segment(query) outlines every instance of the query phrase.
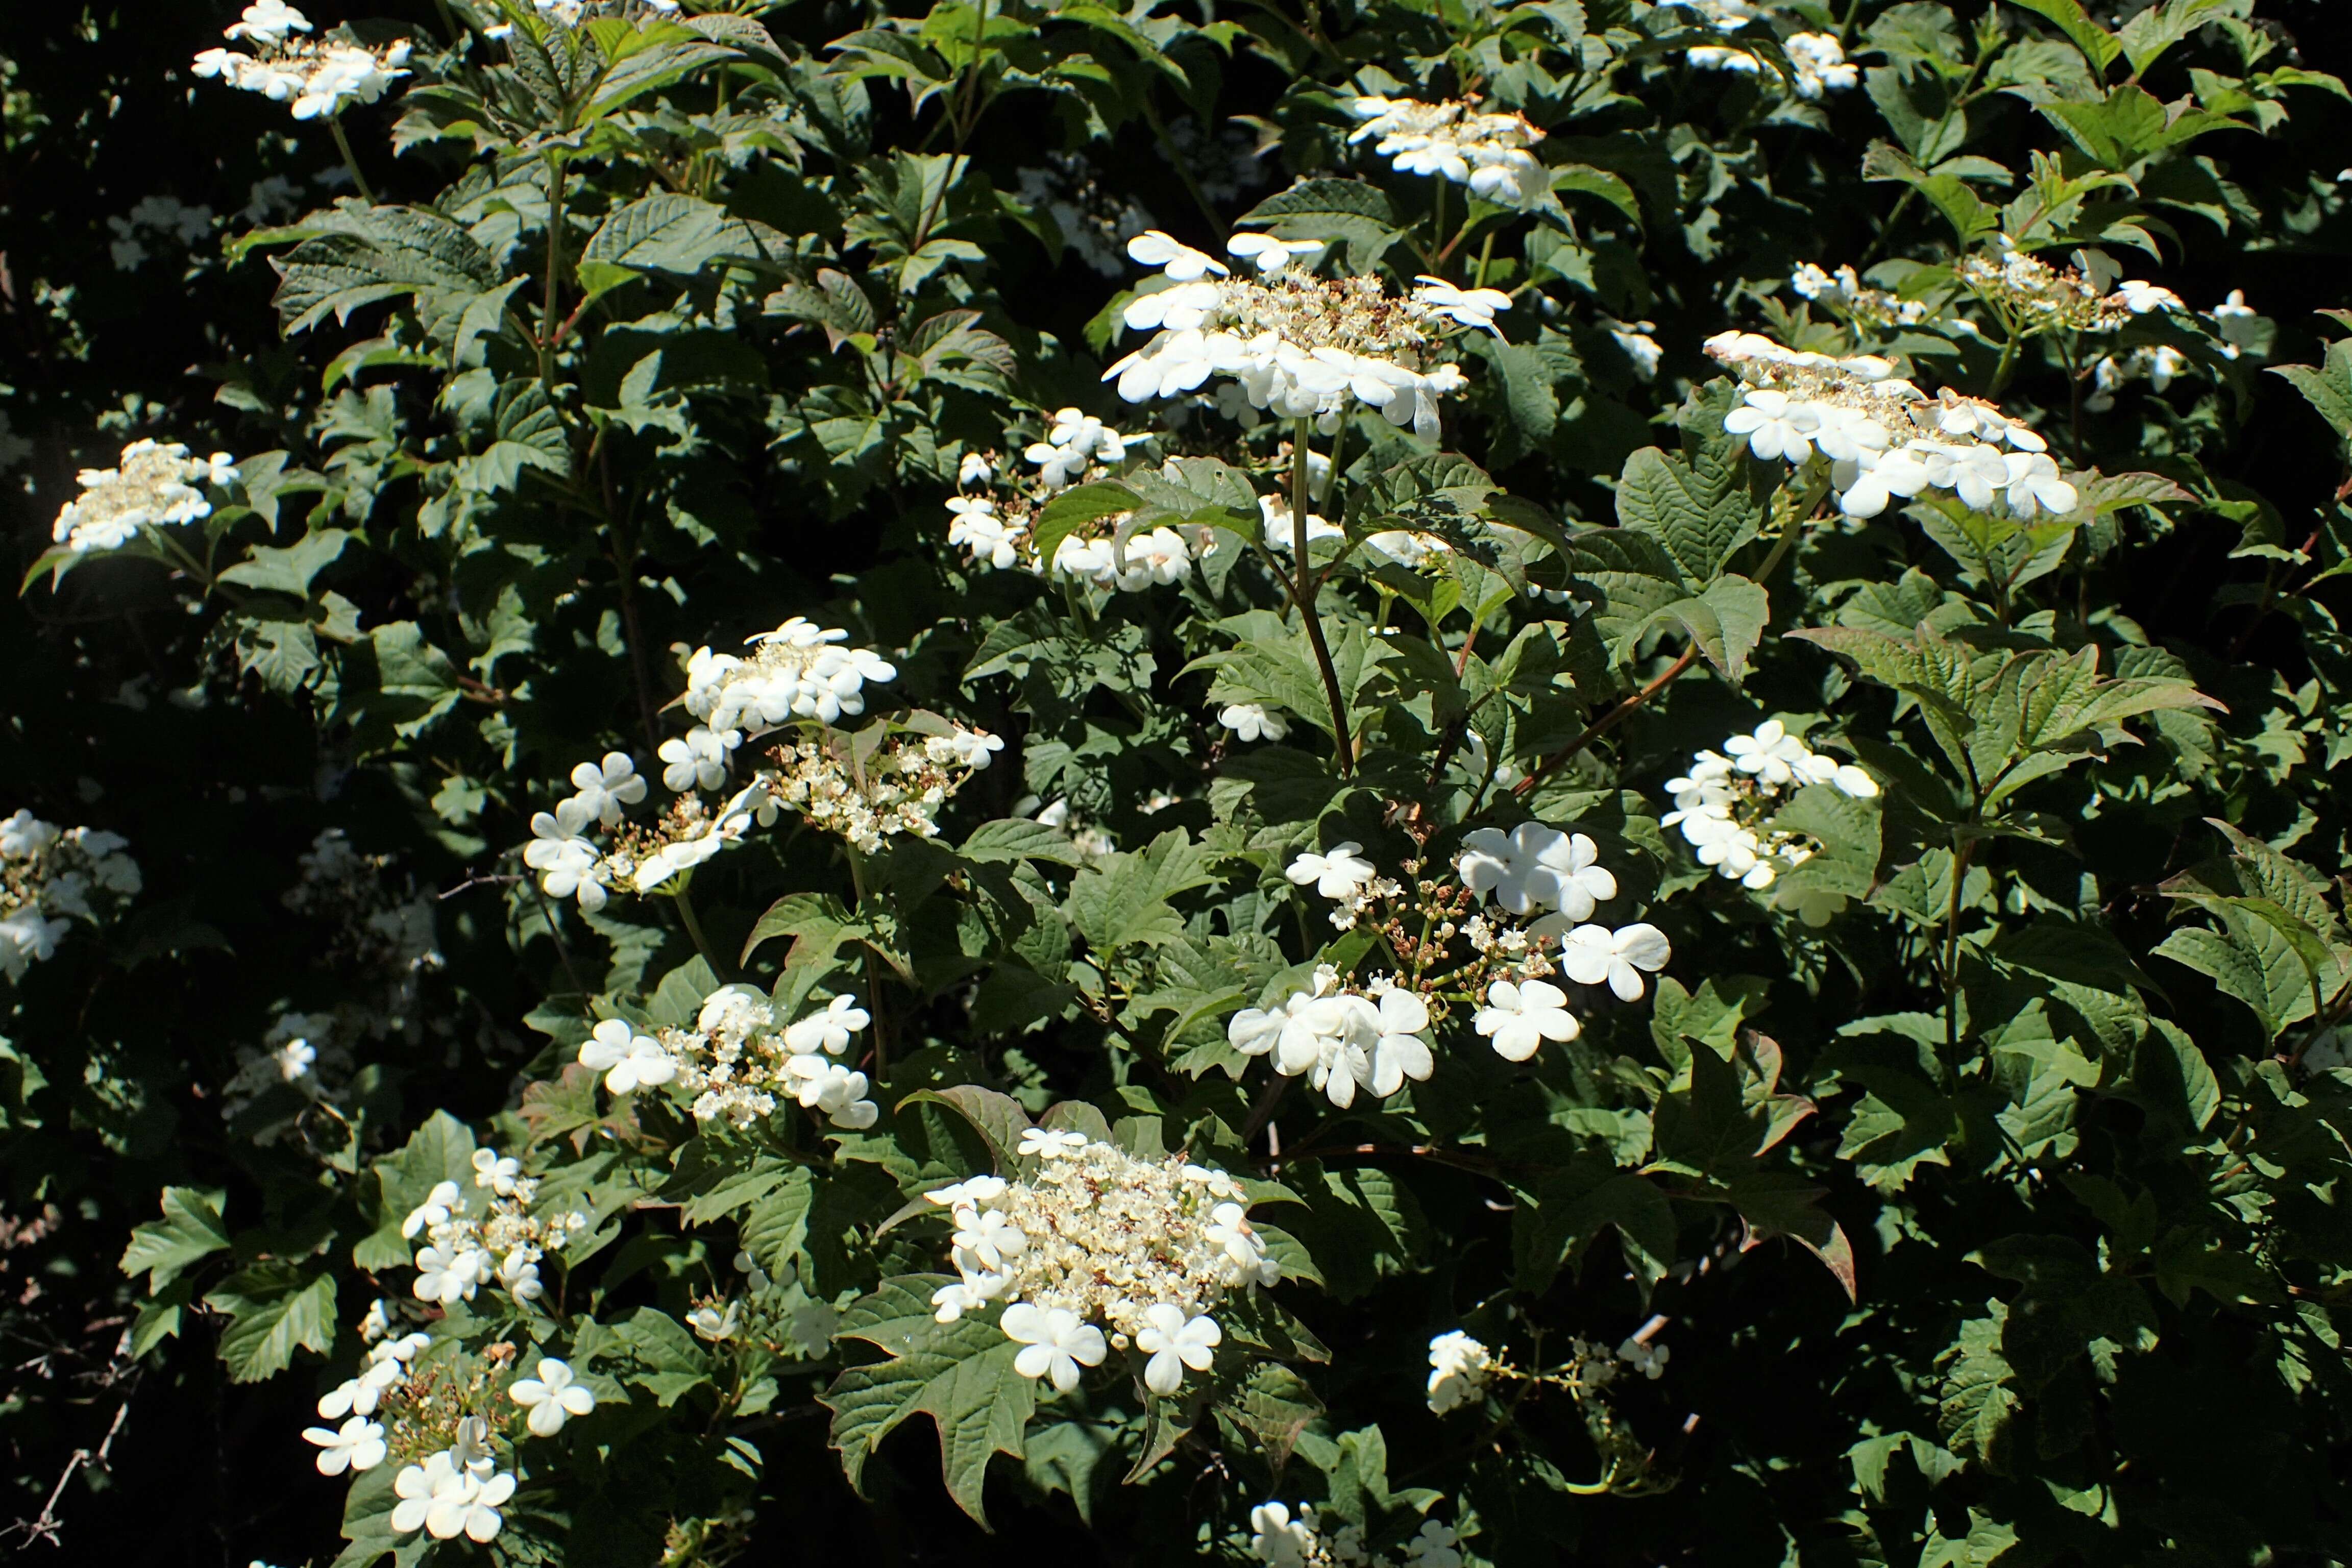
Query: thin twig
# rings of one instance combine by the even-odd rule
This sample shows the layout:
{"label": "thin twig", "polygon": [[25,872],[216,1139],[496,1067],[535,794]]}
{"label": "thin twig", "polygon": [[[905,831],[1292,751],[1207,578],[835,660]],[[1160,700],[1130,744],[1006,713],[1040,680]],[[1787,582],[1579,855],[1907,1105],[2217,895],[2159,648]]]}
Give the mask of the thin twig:
{"label": "thin twig", "polygon": [[1574,757],[1639,708],[1692,666],[1699,651],[1694,643],[1660,676],[1596,721],[1563,750],[1543,763],[1512,790],[1515,797],[1524,797]]}

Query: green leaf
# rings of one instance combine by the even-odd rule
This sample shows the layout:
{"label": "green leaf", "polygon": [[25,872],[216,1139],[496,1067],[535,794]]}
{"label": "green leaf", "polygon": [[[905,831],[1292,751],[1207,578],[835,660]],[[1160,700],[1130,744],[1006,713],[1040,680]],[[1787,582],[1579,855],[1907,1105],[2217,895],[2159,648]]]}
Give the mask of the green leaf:
{"label": "green leaf", "polygon": [[2055,25],[2090,62],[2095,73],[2103,73],[2123,50],[2123,43],[2088,17],[2079,0],[2010,0],[2011,4],[2042,16]]}
{"label": "green leaf", "polygon": [[1627,459],[1616,492],[1616,510],[1621,526],[1657,540],[1688,581],[1700,584],[1711,584],[1731,552],[1757,536],[1761,519],[1736,459],[1727,463],[1714,447],[1702,447],[1695,460],[1654,447],[1642,448]]}
{"label": "green leaf", "polygon": [[1283,238],[1346,242],[1351,268],[1359,273],[1370,271],[1402,231],[1388,196],[1377,187],[1358,180],[1308,177],[1261,203],[1237,221],[1243,225],[1265,227]]}
{"label": "green leaf", "polygon": [[749,257],[774,259],[790,253],[789,244],[777,245],[782,238],[729,213],[720,205],[674,192],[656,192],[622,206],[608,216],[582,250],[576,267],[579,281],[592,300],[646,272],[692,276],[716,261]]}
{"label": "green leaf", "polygon": [[1620,635],[1612,656],[1622,662],[1631,658],[1640,638],[1656,625],[1679,626],[1703,658],[1735,685],[1744,679],[1749,659],[1769,618],[1769,596],[1762,587],[1738,574],[1727,574],[1711,582],[1701,595],[1678,599],[1654,611],[1644,622]]}
{"label": "green leaf", "polygon": [[974,1520],[987,1528],[982,1495],[987,1467],[995,1453],[1024,1458],[1024,1429],[1036,1405],[1037,1384],[1013,1371],[1013,1362],[1022,1346],[1004,1336],[994,1310],[943,1326],[930,1320],[928,1288],[935,1277],[885,1281],[869,1300],[900,1309],[888,1320],[862,1319],[855,1333],[845,1321],[842,1333],[884,1344],[889,1359],[844,1372],[820,1398],[834,1413],[830,1435],[852,1486],[862,1488],[863,1470],[877,1445],[901,1423],[917,1415],[930,1415],[939,1432],[942,1473],[951,1497]]}
{"label": "green leaf", "polygon": [[1122,483],[1101,480],[1064,489],[1048,501],[1037,517],[1033,540],[1039,559],[1050,567],[1062,542],[1087,523],[1134,510],[1143,503],[1136,492]]}
{"label": "green leaf", "polygon": [[408,1267],[412,1257],[411,1244],[399,1234],[405,1216],[423,1203],[434,1186],[446,1180],[470,1184],[475,1144],[471,1131],[445,1111],[436,1111],[411,1135],[400,1152],[376,1162],[375,1173],[380,1194],[375,1231],[354,1245],[352,1259],[361,1268],[376,1269]]}
{"label": "green leaf", "polygon": [[987,865],[1036,859],[1068,866],[1083,865],[1084,858],[1067,833],[1047,825],[1023,818],[1004,818],[981,824],[968,836],[956,852],[965,860]]}
{"label": "green leaf", "polygon": [[1033,1125],[1020,1103],[1007,1095],[973,1085],[957,1085],[942,1090],[919,1090],[898,1102],[902,1105],[929,1102],[944,1105],[964,1118],[985,1139],[995,1160],[998,1173],[1009,1173],[1015,1168],[1017,1149],[1022,1134]]}
{"label": "green leaf", "polygon": [[151,1273],[150,1293],[160,1293],[181,1271],[212,1253],[227,1248],[231,1242],[221,1211],[223,1190],[165,1186],[161,1198],[163,1219],[142,1224],[133,1230],[119,1266],[123,1273],[135,1279],[141,1273]]}
{"label": "green leaf", "polygon": [[290,1265],[269,1262],[236,1274],[205,1298],[206,1305],[231,1317],[231,1322],[220,1336],[219,1352],[235,1382],[256,1382],[271,1376],[289,1366],[297,1346],[322,1354],[331,1349],[335,1336],[336,1282],[331,1273],[307,1277]]}
{"label": "green leaf", "polygon": [[1561,1264],[1580,1254],[1602,1230],[1615,1226],[1629,1265],[1645,1280],[1654,1284],[1672,1264],[1675,1251],[1675,1225],[1669,1202],[1655,1184],[1643,1176],[1622,1173],[1605,1174],[1595,1184],[1598,1167],[1547,1176],[1532,1197],[1522,1197],[1513,1221],[1514,1278],[1519,1288],[1533,1297],[1548,1290]]}
{"label": "green leaf", "polygon": [[340,557],[352,535],[346,531],[329,528],[313,532],[290,547],[257,546],[249,551],[247,558],[219,572],[220,580],[259,590],[308,598],[315,575]]}

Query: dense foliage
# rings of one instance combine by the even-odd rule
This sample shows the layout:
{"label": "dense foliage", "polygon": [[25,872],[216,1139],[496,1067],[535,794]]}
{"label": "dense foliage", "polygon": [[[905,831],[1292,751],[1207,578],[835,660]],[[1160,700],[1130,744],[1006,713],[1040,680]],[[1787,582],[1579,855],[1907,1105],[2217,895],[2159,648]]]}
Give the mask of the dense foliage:
{"label": "dense foliage", "polygon": [[0,625],[9,684],[0,828],[0,1314],[11,1550],[193,1562],[1178,1561],[1339,1564],[2314,1564],[2350,1560],[2352,949],[2343,883],[2352,648],[2337,616],[2352,556],[2352,174],[2329,0],[1302,0],[1302,4],[441,0],[352,18],[213,4],[40,6],[1,26],[0,460],[24,592]]}

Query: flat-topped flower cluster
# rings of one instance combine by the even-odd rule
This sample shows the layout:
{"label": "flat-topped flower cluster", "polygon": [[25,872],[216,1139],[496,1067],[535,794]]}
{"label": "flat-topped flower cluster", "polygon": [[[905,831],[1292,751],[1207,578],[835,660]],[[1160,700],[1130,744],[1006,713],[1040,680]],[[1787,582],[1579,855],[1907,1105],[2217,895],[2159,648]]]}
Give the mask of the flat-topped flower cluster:
{"label": "flat-topped flower cluster", "polygon": [[1351,144],[1377,137],[1373,150],[1402,174],[1435,176],[1466,187],[1475,195],[1502,205],[1523,205],[1546,188],[1541,163],[1530,150],[1546,134],[1518,113],[1482,111],[1474,100],[1423,101],[1369,95],[1356,98],[1347,107],[1351,117],[1361,122],[1348,138]]}
{"label": "flat-topped flower cluster", "polygon": [[707,996],[692,1028],[666,1027],[648,1037],[620,1018],[600,1021],[579,1049],[579,1061],[604,1075],[606,1089],[616,1096],[674,1083],[692,1097],[691,1114],[699,1121],[724,1121],[740,1129],[768,1118],[782,1100],[793,1100],[838,1129],[861,1130],[874,1126],[878,1117],[866,1076],[841,1061],[853,1037],[871,1022],[854,996],[835,996],[821,1009],[787,1026],[781,1023],[771,1000],[755,987],[730,984]]}
{"label": "flat-topped flower cluster", "polygon": [[533,1214],[538,1186],[536,1179],[522,1175],[520,1162],[484,1147],[473,1154],[474,1180],[469,1188],[449,1180],[439,1182],[401,1224],[404,1239],[425,1238],[413,1261],[417,1272],[411,1289],[416,1299],[446,1307],[461,1300],[471,1300],[485,1287],[504,1291],[520,1309],[545,1293],[537,1264],[587,1226],[587,1215],[575,1210],[548,1215]]}
{"label": "flat-topped flower cluster", "polygon": [[51,958],[77,919],[95,923],[112,916],[143,887],[140,868],[125,852],[129,841],[117,834],[81,826],[66,830],[21,808],[0,823],[0,973],[12,983],[21,978],[30,964]]}
{"label": "flat-topped flower cluster", "polygon": [[1990,305],[2011,331],[2026,336],[2050,331],[2113,332],[2137,317],[2158,311],[2186,311],[2185,302],[2170,289],[2143,279],[2118,280],[2112,260],[2098,253],[2076,252],[2074,266],[2058,268],[2019,247],[2005,235],[1996,236],[1992,248],[1963,258],[1955,266],[1955,275]]}
{"label": "flat-topped flower cluster", "polygon": [[[1408,863],[1403,879],[1382,876],[1355,841],[1298,855],[1286,871],[1286,879],[1333,902],[1332,923],[1344,930],[1369,923],[1402,964],[1396,973],[1374,973],[1359,985],[1328,964],[1318,966],[1307,984],[1229,1019],[1226,1040],[1243,1056],[1267,1056],[1282,1077],[1303,1076],[1339,1108],[1350,1107],[1360,1089],[1383,1100],[1433,1072],[1435,1058],[1427,1037],[1458,1007],[1474,1006],[1473,1026],[1506,1060],[1525,1061],[1546,1041],[1575,1039],[1581,1027],[1555,976],[1590,985],[1607,984],[1622,1001],[1638,1001],[1645,993],[1644,974],[1663,970],[1672,952],[1664,934],[1643,921],[1612,929],[1588,919],[1620,891],[1591,838],[1530,821],[1509,831],[1481,827],[1465,836],[1450,879],[1422,876],[1419,863]],[[1488,898],[1506,917],[1538,917],[1527,923],[1490,920],[1478,905]]]}
{"label": "flat-topped flower cluster", "polygon": [[227,453],[215,453],[207,458],[192,458],[184,445],[142,439],[125,446],[114,468],[80,470],[77,479],[81,494],[63,506],[53,526],[53,541],[77,554],[118,549],[130,542],[142,528],[194,521],[210,515],[215,508],[209,491],[219,491],[238,479],[238,471]]}
{"label": "flat-topped flower cluster", "polygon": [[1930,489],[1946,489],[1971,510],[1988,510],[1999,504],[2021,520],[2069,512],[2080,502],[2079,491],[2061,475],[2041,436],[1992,404],[1944,389],[1932,398],[1895,373],[1894,362],[1877,355],[1836,356],[1792,350],[1759,334],[1729,331],[1706,341],[1706,353],[1736,373],[1745,387],[1740,405],[1725,416],[1724,430],[1744,437],[1756,458],[1803,466],[1818,452],[1828,461],[1828,481],[1848,516],[1874,518],[1897,498],[1913,499]]}
{"label": "flat-topped flower cluster", "polygon": [[[1820,100],[1827,91],[1851,89],[1860,82],[1859,68],[1846,59],[1843,44],[1835,34],[1800,31],[1783,37],[1780,44],[1791,69],[1793,91],[1802,100]],[[1660,4],[1694,13],[1692,19],[1725,33],[1737,32],[1762,15],[1748,0],[1660,0]],[[1753,76],[1777,75],[1762,58],[1750,50],[1728,46],[1701,45],[1687,49],[1686,61],[1696,68],[1726,70]]]}
{"label": "flat-topped flower cluster", "polygon": [[683,706],[714,733],[747,730],[754,733],[800,719],[813,719],[826,724],[864,712],[866,685],[895,680],[897,667],[870,649],[846,647],[846,630],[823,627],[796,616],[772,631],[753,636],[745,645],[754,650],[747,658],[698,647],[688,658]]}
{"label": "flat-topped flower cluster", "polygon": [[[1875,798],[1881,792],[1877,781],[1864,769],[1814,751],[1778,720],[1769,720],[1749,733],[1728,737],[1721,751],[1703,750],[1695,754],[1688,773],[1667,782],[1676,809],[1661,818],[1661,826],[1678,829],[1701,863],[1756,891],[1772,887],[1780,873],[1803,863],[1815,850],[1801,837],[1767,826],[1784,797],[1809,784],[1829,784],[1853,799]],[[1809,900],[1795,906],[1809,924],[1823,924],[1843,906],[1842,898],[1826,901]]]}
{"label": "flat-topped flower cluster", "polygon": [[950,1256],[961,1278],[932,1297],[938,1321],[950,1323],[992,1301],[1005,1303],[1001,1323],[1008,1337],[1024,1344],[1015,1369],[1066,1392],[1112,1348],[1133,1348],[1148,1358],[1143,1380],[1155,1394],[1175,1393],[1187,1371],[1206,1371],[1223,1336],[1211,1313],[1231,1293],[1276,1282],[1281,1272],[1247,1221],[1245,1194],[1233,1177],[1175,1154],[1148,1161],[1076,1131],[1034,1128],[1024,1131],[1017,1152],[1036,1162],[1031,1174],[1014,1181],[984,1174],[925,1194],[950,1213],[954,1227]]}
{"label": "flat-topped flower cluster", "polygon": [[1233,237],[1228,251],[1252,264],[1243,275],[1158,231],[1149,231],[1129,245],[1130,258],[1163,271],[1160,288],[1137,295],[1121,315],[1128,330],[1155,333],[1143,347],[1114,363],[1104,374],[1131,404],[1192,392],[1216,377],[1231,378],[1249,407],[1286,419],[1314,419],[1323,433],[1332,434],[1351,401],[1378,410],[1392,424],[1433,439],[1439,431],[1438,399],[1468,384],[1457,364],[1441,358],[1440,349],[1449,327],[1492,327],[1493,316],[1509,306],[1509,297],[1493,289],[1465,289],[1428,278],[1408,297],[1391,296],[1377,277],[1321,279],[1302,264],[1323,247],[1247,234]]}
{"label": "flat-topped flower cluster", "polygon": [[194,74],[289,105],[293,119],[301,120],[335,116],[346,104],[377,102],[393,82],[404,76],[412,47],[405,39],[383,46],[366,46],[348,38],[310,39],[314,25],[299,11],[277,0],[256,0],[223,35],[228,41],[249,43],[251,54],[215,47],[195,56]]}

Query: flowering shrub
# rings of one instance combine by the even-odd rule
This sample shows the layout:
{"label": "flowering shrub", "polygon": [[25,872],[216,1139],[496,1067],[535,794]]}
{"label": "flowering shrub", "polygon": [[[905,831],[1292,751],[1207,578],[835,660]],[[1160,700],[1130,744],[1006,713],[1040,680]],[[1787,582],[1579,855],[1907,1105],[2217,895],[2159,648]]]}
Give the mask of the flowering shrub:
{"label": "flowering shrub", "polygon": [[2342,586],[2352,535],[2344,37],[2318,0],[1534,0],[1502,5],[771,5],[759,0],[436,0],[341,17],[258,0],[128,23],[44,16],[0,65],[9,152],[0,463],[21,560],[0,855],[0,1309],[19,1384],[2,1405],[17,1548],[148,1559],[162,1512],[209,1559],[280,1563],[1012,1560],[1356,1565],[2315,1563],[2352,1557],[2343,1487],[2352,984],[2335,766],[2352,752]]}

